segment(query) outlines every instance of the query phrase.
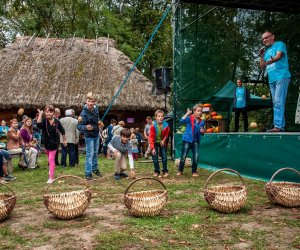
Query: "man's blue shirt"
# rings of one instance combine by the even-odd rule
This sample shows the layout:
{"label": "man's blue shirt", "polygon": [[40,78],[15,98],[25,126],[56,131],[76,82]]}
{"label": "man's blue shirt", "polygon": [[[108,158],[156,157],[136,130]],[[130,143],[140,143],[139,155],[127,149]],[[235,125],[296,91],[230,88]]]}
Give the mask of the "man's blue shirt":
{"label": "man's blue shirt", "polygon": [[274,42],[272,46],[266,50],[265,54],[264,55],[264,61],[266,62],[270,60],[276,56],[277,52],[282,51],[283,55],[281,59],[273,63],[266,66],[267,71],[268,73],[269,83],[275,82],[275,81],[286,78],[290,78],[291,76],[290,72],[289,71],[289,67],[287,53],[286,45],[282,42],[280,41],[276,41],[278,42]]}

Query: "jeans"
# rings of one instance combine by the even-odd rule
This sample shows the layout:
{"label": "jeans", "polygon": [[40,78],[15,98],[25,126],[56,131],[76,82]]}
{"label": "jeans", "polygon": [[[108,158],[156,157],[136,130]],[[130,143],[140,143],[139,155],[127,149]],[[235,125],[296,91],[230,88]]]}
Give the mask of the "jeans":
{"label": "jeans", "polygon": [[284,78],[286,79],[281,79],[276,81],[269,84],[270,88],[271,96],[272,94],[273,108],[274,117],[273,119],[274,127],[277,128],[284,130],[285,124],[285,104],[288,88],[290,82],[290,78]]}
{"label": "jeans", "polygon": [[78,143],[76,144],[75,145],[75,164],[79,164],[79,143]]}
{"label": "jeans", "polygon": [[239,128],[239,121],[240,113],[244,114],[243,115],[244,125],[244,132],[248,132],[248,121],[247,108],[246,107],[242,108],[236,108],[235,111],[235,130],[233,131],[238,132]]}
{"label": "jeans", "polygon": [[102,149],[102,145],[103,147],[101,136],[99,139],[99,146],[98,153],[100,156]]}
{"label": "jeans", "polygon": [[185,160],[187,156],[190,149],[192,150],[192,156],[193,154],[192,161],[192,173],[196,173],[197,171],[198,153],[198,142],[188,143],[190,142],[183,141],[182,147],[182,151],[181,155],[180,162],[178,170],[179,172],[183,172],[184,167],[185,163]]}
{"label": "jeans", "polygon": [[160,170],[158,158],[159,156],[159,151],[160,153],[162,158],[163,172],[163,173],[167,173],[168,172],[167,163],[167,158],[166,147],[164,146],[162,146],[158,143],[156,143],[154,144],[156,153],[154,156],[152,153],[152,158],[154,166],[154,172],[160,174]]}
{"label": "jeans", "polygon": [[76,160],[75,144],[73,143],[67,143],[67,144],[66,148],[62,143],[61,146],[62,150],[61,155],[61,164],[62,166],[66,166],[67,165],[66,161],[67,157],[67,153],[69,153],[69,165],[71,166],[75,166]]}
{"label": "jeans", "polygon": [[9,151],[1,149],[0,150],[1,154],[3,155],[3,159],[6,159],[4,160],[9,161],[10,157]]}
{"label": "jeans", "polygon": [[107,154],[108,147],[107,146],[103,144],[103,153],[105,157]]}
{"label": "jeans", "polygon": [[85,172],[85,176],[90,176],[92,175],[92,171],[98,170],[98,156],[99,140],[99,136],[98,136],[94,138],[85,138],[86,150]]}

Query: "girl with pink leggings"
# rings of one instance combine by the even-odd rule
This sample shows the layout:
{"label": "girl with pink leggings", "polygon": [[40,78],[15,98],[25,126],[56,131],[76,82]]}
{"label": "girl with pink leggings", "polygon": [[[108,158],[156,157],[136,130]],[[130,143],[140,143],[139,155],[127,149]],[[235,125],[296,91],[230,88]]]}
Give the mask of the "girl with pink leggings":
{"label": "girl with pink leggings", "polygon": [[[44,144],[45,151],[47,155],[48,159],[49,167],[49,178],[47,183],[53,183],[55,176],[55,154],[58,149],[60,141],[60,133],[63,138],[63,142],[64,146],[67,146],[66,136],[65,135],[65,131],[62,125],[59,120],[54,117],[54,107],[48,104],[43,111],[39,109],[37,110],[39,114],[37,121],[38,128],[42,129],[42,144]],[[42,118],[44,112],[45,114],[45,118]]]}

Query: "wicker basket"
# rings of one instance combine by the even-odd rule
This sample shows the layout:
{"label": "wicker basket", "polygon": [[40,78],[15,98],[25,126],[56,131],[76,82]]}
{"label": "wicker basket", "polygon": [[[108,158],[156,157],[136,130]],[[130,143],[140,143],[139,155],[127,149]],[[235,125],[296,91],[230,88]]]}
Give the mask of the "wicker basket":
{"label": "wicker basket", "polygon": [[7,218],[13,210],[15,206],[16,202],[16,196],[12,189],[7,185],[3,183],[0,183],[2,185],[6,187],[10,190],[12,194],[4,193],[0,193],[0,221],[1,221]]}
{"label": "wicker basket", "polygon": [[[160,180],[153,178],[139,178],[131,183],[124,193],[124,201],[127,208],[128,208],[131,215],[139,217],[146,216],[154,216],[159,214],[167,201],[167,191],[165,186]],[[164,190],[154,190],[134,192],[128,193],[130,187],[137,182],[143,180],[147,180],[145,179],[153,180],[157,181],[163,186]]]}
{"label": "wicker basket", "polygon": [[300,172],[292,168],[282,168],[274,173],[269,182],[265,185],[265,189],[268,197],[269,199],[272,203],[276,203],[287,207],[299,207],[300,205],[300,183],[288,182],[272,182],[276,175],[281,172],[285,170],[289,170],[294,172],[298,174],[300,177]]}
{"label": "wicker basket", "polygon": [[[222,212],[227,213],[231,213],[236,212],[242,208],[246,201],[247,197],[247,193],[245,184],[242,178],[238,172],[234,170],[228,168],[224,168],[217,171],[210,175],[207,181],[205,186],[204,195],[205,199],[210,206],[216,210]],[[227,185],[207,187],[208,183],[212,178],[214,176],[223,171],[229,171],[234,173],[238,175],[244,185]]]}
{"label": "wicker basket", "polygon": [[86,181],[79,177],[70,175],[65,175],[55,179],[53,183],[49,184],[46,189],[43,199],[46,207],[55,217],[62,219],[72,219],[77,217],[83,214],[83,213],[87,208],[91,199],[92,192],[86,185],[86,189],[67,192],[56,194],[48,194],[47,192],[50,186],[57,181],[64,178],[74,178],[86,183]]}

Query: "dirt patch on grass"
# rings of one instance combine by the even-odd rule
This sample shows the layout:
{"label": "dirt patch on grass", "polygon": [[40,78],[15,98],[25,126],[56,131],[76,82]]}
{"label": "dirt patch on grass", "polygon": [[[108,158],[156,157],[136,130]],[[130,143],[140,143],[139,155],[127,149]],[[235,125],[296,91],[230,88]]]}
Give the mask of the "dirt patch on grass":
{"label": "dirt patch on grass", "polygon": [[[233,222],[217,224],[213,226],[213,230],[209,231],[213,233],[215,238],[219,239],[215,249],[258,249],[262,248],[273,249],[284,249],[289,245],[291,246],[298,238],[300,234],[300,228],[296,226],[292,226],[286,222],[297,218],[299,214],[300,209],[290,209],[282,207],[272,206],[257,206],[247,214],[243,215],[239,214],[239,216],[245,217],[239,223],[238,219]],[[223,215],[223,219],[226,218],[227,215]]]}
{"label": "dirt patch on grass", "polygon": [[44,206],[38,207],[33,210],[32,207],[24,205],[22,207],[18,206],[15,208],[11,217],[2,223],[2,226],[6,226],[15,234],[20,234],[29,239],[33,239],[40,235],[45,235],[46,241],[41,245],[35,247],[34,245],[39,243],[33,241],[29,244],[32,245],[32,249],[38,250],[59,249],[63,246],[64,249],[92,249],[96,244],[96,237],[102,232],[106,230],[119,230],[123,228],[122,221],[126,215],[126,209],[124,205],[116,204],[110,204],[106,205],[100,205],[93,208],[91,207],[87,209],[83,215],[72,220],[63,220],[55,218]]}

